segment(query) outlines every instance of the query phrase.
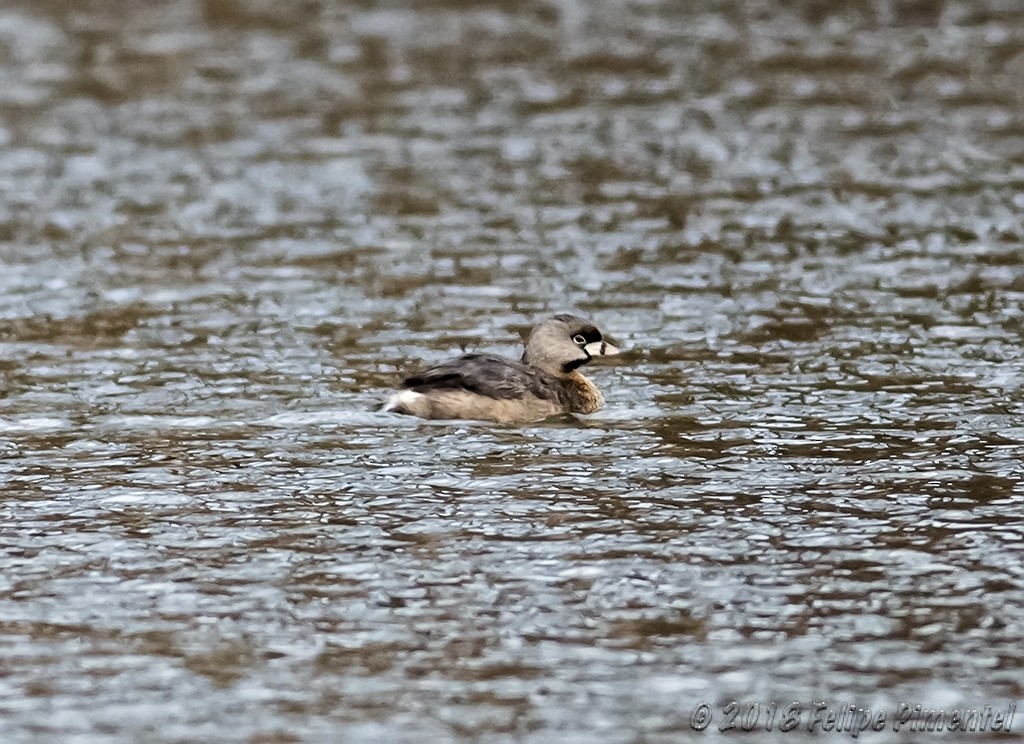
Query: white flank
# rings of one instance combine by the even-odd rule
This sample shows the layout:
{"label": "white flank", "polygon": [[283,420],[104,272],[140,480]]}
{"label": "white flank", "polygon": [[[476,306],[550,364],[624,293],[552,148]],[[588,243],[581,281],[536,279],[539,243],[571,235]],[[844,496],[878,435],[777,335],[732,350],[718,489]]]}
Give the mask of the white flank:
{"label": "white flank", "polygon": [[417,400],[423,397],[423,394],[408,390],[402,390],[392,395],[382,409],[383,412],[391,411],[399,407],[405,406],[406,407],[413,406]]}

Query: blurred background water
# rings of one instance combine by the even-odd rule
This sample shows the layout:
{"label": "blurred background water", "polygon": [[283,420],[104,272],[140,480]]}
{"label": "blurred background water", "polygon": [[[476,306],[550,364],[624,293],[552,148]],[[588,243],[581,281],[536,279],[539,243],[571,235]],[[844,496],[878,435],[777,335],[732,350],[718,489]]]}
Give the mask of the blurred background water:
{"label": "blurred background water", "polygon": [[[934,708],[1002,706],[1024,697],[1024,392],[1024,223],[1024,8],[1012,2],[570,0],[280,3],[263,0],[159,0],[143,3],[4,0],[0,7],[0,723],[3,742],[630,742],[731,741],[739,732],[717,732],[726,703],[823,702],[893,710],[901,700]],[[403,373],[469,348],[517,355],[521,336],[537,318],[569,308],[587,313],[632,349],[622,364],[593,372],[609,403],[597,416],[518,427],[411,420],[374,411]],[[714,713],[708,730],[694,734],[690,715],[704,701]],[[765,742],[819,739],[802,730],[756,734]],[[888,730],[864,738],[908,743],[913,734]]]}

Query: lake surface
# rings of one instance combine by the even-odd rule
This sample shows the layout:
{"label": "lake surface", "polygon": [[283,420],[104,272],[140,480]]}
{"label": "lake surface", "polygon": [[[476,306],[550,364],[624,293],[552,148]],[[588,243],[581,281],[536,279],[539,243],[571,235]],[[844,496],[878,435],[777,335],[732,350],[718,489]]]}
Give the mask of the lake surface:
{"label": "lake surface", "polygon": [[[669,0],[373,3],[166,0],[142,4],[9,0],[0,7],[0,640],[0,739],[20,742],[551,742],[814,741],[852,735],[807,731],[814,702],[887,712],[887,726],[863,740],[903,743],[951,735],[892,731],[897,707],[1018,709],[1009,739],[1024,731],[1024,10],[1009,2],[673,2]],[[592,370],[609,403],[598,415],[518,427],[420,421],[375,411],[401,375],[469,348],[518,356],[521,337],[538,318],[567,309],[588,314],[629,349],[619,364]],[[801,703],[798,729],[779,733],[783,707]],[[731,700],[743,713],[722,733]]]}

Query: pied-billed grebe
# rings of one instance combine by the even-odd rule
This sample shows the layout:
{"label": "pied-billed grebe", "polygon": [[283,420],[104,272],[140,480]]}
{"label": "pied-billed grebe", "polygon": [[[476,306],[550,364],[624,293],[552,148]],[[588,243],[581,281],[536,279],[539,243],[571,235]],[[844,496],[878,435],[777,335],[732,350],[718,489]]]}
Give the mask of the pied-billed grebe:
{"label": "pied-billed grebe", "polygon": [[568,314],[558,314],[536,325],[528,338],[520,362],[489,354],[472,353],[427,369],[405,379],[400,391],[391,396],[383,410],[433,419],[474,419],[510,423],[535,421],[563,413],[592,413],[602,407],[604,398],[594,384],[579,372],[579,368],[597,356],[618,355],[618,349],[609,343],[594,324],[582,318]]}

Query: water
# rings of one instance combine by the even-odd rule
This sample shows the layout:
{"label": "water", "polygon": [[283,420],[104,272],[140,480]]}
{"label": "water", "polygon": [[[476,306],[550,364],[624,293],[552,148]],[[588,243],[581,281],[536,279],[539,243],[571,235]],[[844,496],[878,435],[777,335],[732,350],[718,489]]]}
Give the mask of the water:
{"label": "water", "polygon": [[[911,741],[890,725],[900,702],[947,709],[1023,702],[1024,554],[1024,351],[1022,12],[1004,3],[689,3],[345,4],[167,0],[157,4],[6,2],[0,11],[0,576],[0,728],[5,742],[731,741],[739,732],[719,732],[729,701],[763,706],[804,705],[797,731],[757,733],[758,741],[818,740],[806,730],[813,701],[887,711],[889,725],[866,741]],[[589,314],[630,349],[619,364],[593,370],[609,405],[595,416],[516,427],[411,420],[374,411],[403,373],[470,348],[518,356],[520,337],[538,317],[570,308]],[[690,727],[703,701],[713,720],[700,735]]]}

